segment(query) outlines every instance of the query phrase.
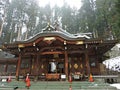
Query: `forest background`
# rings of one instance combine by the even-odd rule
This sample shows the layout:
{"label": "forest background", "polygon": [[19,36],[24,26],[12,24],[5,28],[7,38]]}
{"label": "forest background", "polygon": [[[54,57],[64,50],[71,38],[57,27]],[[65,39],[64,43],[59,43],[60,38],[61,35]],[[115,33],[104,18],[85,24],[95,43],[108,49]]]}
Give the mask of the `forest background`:
{"label": "forest background", "polygon": [[120,0],[81,0],[82,4],[81,8],[70,7],[70,5],[64,0],[63,6],[60,7],[56,5],[53,7],[51,7],[49,3],[44,6],[45,7],[40,7],[37,1],[38,0],[0,0],[0,43],[11,43],[18,40],[24,40],[28,39],[32,37],[38,33],[42,31],[43,27],[44,29],[48,23],[49,22],[53,26],[56,20],[59,23],[60,27],[69,32],[72,34],[87,33],[91,33],[93,34],[93,38],[98,38],[109,39],[113,40],[114,39],[120,39]]}

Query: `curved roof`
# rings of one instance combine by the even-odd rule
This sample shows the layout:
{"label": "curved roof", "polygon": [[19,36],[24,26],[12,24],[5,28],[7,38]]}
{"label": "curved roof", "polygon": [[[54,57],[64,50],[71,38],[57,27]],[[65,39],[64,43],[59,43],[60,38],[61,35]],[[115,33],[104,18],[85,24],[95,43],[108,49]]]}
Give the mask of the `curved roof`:
{"label": "curved roof", "polygon": [[[67,32],[58,26],[54,27],[50,25],[48,25],[45,29],[41,30],[43,31],[39,33],[29,39],[22,41],[16,41],[12,43],[4,44],[2,49],[22,47],[31,46],[35,46],[33,45],[41,41],[42,39],[42,41],[46,38],[51,37],[55,37],[60,40],[62,40],[62,44],[65,40],[67,44],[77,44],[75,45],[82,44],[90,44],[95,46],[96,48],[96,44],[100,49],[100,51],[102,51],[101,49],[102,47],[103,51],[106,51],[115,45],[115,43],[119,42],[116,40],[106,40],[98,38],[89,38],[89,36],[84,36],[86,35],[82,33],[82,34],[78,36],[79,35],[74,35]],[[45,41],[48,43],[49,43],[47,40]],[[103,48],[106,47],[106,50]],[[43,44],[45,43],[40,42]],[[54,40],[57,41],[59,40]]]}
{"label": "curved roof", "polygon": [[45,29],[41,30],[43,31],[30,38],[26,40],[19,41],[13,42],[16,43],[28,43],[33,41],[41,37],[50,37],[53,36],[51,37],[57,36],[62,38],[66,40],[81,40],[88,39],[87,36],[83,35],[79,36],[79,37],[75,35],[71,34],[68,32],[59,27],[54,27],[50,25],[48,25]]}

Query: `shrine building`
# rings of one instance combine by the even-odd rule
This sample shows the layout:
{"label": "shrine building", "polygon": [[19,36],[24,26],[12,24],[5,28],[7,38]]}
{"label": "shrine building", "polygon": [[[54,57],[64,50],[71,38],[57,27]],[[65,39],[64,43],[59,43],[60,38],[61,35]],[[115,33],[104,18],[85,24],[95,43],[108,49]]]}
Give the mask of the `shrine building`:
{"label": "shrine building", "polygon": [[26,76],[27,73],[34,77],[38,77],[40,80],[44,78],[46,80],[53,79],[58,80],[63,79],[67,79],[71,74],[75,80],[75,76],[77,75],[81,77],[83,76],[87,76],[91,74],[94,75],[100,75],[103,73],[100,67],[104,59],[103,60],[103,55],[114,46],[117,42],[117,40],[105,40],[100,38],[96,38],[90,37],[86,35],[81,34],[77,35],[71,34],[64,30],[58,26],[52,27],[54,26],[49,25],[39,33],[31,38],[27,40],[23,41],[16,41],[12,43],[3,44],[2,49],[2,50],[10,53],[16,56],[15,57],[14,59],[2,60],[0,60],[0,66],[4,65],[4,69],[3,72],[9,72],[10,67],[8,66],[13,65],[14,71],[13,71],[18,80],[20,76]]}

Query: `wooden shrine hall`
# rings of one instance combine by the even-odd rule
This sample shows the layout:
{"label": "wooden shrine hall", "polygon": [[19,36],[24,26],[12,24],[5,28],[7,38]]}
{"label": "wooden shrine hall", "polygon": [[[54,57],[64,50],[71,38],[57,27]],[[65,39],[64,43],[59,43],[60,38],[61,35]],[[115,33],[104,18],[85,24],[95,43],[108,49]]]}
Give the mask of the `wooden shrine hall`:
{"label": "wooden shrine hall", "polygon": [[[57,80],[64,79],[68,79],[69,75],[73,75],[71,76],[75,79],[80,79],[80,77],[86,76],[90,74],[90,73],[94,75],[99,75],[102,73],[100,67],[101,62],[102,64],[104,53],[111,49],[117,42],[116,40],[106,40],[95,38],[89,38],[85,35],[80,35],[78,36],[71,34],[57,26],[54,27],[50,25],[49,25],[39,33],[33,37],[27,40],[23,41],[16,41],[12,43],[4,44],[2,50],[8,52],[9,52],[15,55],[15,58],[17,58],[17,62],[15,63],[14,61],[14,65],[16,65],[15,75],[19,80],[19,76],[26,76],[27,73],[29,73],[31,77],[32,76],[37,77],[37,79],[42,79],[46,80],[53,79]],[[10,59],[8,63],[7,65],[9,65]],[[11,62],[10,64],[12,64],[12,59]]]}

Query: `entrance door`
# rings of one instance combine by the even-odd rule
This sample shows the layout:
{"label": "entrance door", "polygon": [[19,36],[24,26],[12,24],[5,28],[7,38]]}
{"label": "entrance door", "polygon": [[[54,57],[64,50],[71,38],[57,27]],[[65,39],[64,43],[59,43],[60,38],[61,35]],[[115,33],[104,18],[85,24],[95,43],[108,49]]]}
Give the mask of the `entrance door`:
{"label": "entrance door", "polygon": [[57,73],[61,74],[65,73],[64,68],[64,61],[55,59],[53,61],[49,61],[48,64],[48,73]]}
{"label": "entrance door", "polygon": [[49,60],[48,63],[48,69],[47,67],[48,73],[46,73],[46,80],[60,80],[61,74],[65,73],[64,72],[64,62],[60,60],[56,59],[51,59],[53,60]]}
{"label": "entrance door", "polygon": [[57,73],[57,62],[54,62],[52,61],[48,63],[48,73]]}

